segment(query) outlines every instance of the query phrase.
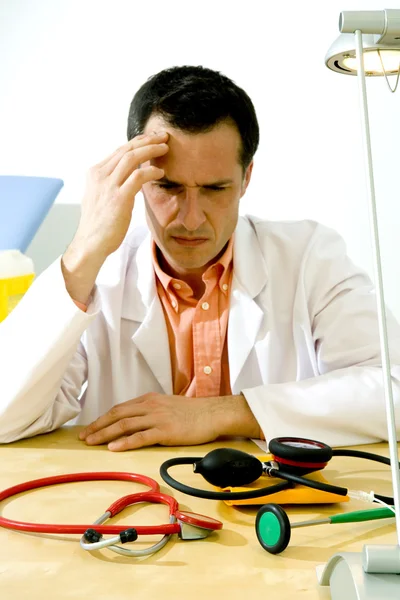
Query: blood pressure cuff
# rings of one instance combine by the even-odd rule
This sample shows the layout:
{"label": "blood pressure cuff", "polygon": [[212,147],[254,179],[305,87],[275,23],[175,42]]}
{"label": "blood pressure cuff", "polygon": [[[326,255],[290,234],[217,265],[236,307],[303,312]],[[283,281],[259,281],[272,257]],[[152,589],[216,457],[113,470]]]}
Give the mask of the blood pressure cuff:
{"label": "blood pressure cuff", "polygon": [[[303,485],[295,485],[295,486],[270,495],[244,500],[228,500],[224,501],[228,506],[237,505],[262,505],[268,503],[276,503],[281,505],[300,504],[314,504],[337,503],[347,502],[350,500],[349,496],[343,496],[328,492],[314,489]],[[281,479],[262,476],[250,485],[243,487],[227,487],[221,491],[240,492],[251,491],[274,485],[282,481]],[[321,471],[317,471],[307,475],[304,478],[324,483],[329,483],[323,476]],[[262,455],[257,457],[260,461],[265,462],[272,460],[272,455]]]}

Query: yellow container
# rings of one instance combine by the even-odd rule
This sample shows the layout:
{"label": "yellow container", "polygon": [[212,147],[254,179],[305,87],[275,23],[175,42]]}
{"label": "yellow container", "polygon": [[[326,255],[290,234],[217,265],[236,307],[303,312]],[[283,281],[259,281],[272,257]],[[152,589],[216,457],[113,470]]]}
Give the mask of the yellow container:
{"label": "yellow container", "polygon": [[34,278],[34,270],[33,261],[18,250],[6,250],[0,252],[0,322],[4,320],[16,306],[31,284]]}

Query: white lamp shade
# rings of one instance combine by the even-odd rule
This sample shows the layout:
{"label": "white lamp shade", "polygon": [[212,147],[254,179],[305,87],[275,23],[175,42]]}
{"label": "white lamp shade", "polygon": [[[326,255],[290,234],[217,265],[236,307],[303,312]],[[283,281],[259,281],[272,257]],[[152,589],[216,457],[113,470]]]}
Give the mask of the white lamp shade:
{"label": "white lamp shade", "polygon": [[[400,64],[400,46],[380,44],[375,42],[377,36],[372,34],[363,34],[364,65],[366,76],[383,76],[385,69],[387,75],[397,75]],[[357,68],[355,46],[355,36],[351,33],[342,33],[332,45],[327,52],[325,59],[326,66],[332,70],[342,74],[353,75],[357,76]],[[382,59],[384,70],[382,68],[381,58]],[[377,51],[380,50],[380,58]]]}

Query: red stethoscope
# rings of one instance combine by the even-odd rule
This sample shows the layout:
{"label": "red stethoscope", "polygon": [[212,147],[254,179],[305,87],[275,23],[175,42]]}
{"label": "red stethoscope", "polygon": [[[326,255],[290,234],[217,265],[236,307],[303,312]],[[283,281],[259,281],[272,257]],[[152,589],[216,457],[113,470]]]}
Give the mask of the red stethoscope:
{"label": "red stethoscope", "polygon": [[[93,551],[106,547],[115,552],[128,556],[145,556],[153,554],[165,546],[172,534],[178,534],[181,539],[186,540],[206,538],[213,531],[222,529],[222,522],[202,515],[179,510],[178,502],[172,497],[160,492],[159,484],[151,478],[140,474],[121,472],[91,472],[69,474],[37,479],[22,483],[6,489],[0,492],[0,501],[7,499],[23,492],[62,483],[89,481],[112,480],[135,482],[149,486],[147,491],[127,495],[119,499],[109,506],[103,515],[92,524],[55,524],[35,523],[12,520],[0,516],[0,526],[9,529],[28,532],[58,534],[83,534],[80,544],[83,549]],[[128,506],[144,502],[166,504],[169,508],[169,523],[158,525],[142,526],[106,525],[102,524]],[[163,535],[162,539],[151,547],[139,550],[129,550],[116,545],[135,541],[139,535]],[[103,534],[116,534],[110,538],[104,539]]]}

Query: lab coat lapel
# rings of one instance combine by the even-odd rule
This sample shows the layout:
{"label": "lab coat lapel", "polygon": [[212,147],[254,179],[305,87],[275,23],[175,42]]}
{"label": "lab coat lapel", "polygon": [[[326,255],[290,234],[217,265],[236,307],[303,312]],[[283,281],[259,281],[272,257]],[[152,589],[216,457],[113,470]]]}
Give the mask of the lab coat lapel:
{"label": "lab coat lapel", "polygon": [[156,288],[155,276],[152,261],[152,240],[149,234],[140,245],[137,251],[132,268],[133,277],[128,276],[130,288],[127,295],[129,299],[129,307],[125,304],[124,317],[141,322],[134,334],[132,340],[146,361],[165,393],[173,394],[171,364],[168,334],[162,307]]}
{"label": "lab coat lapel", "polygon": [[267,274],[265,262],[261,252],[255,231],[245,219],[240,218],[235,232],[234,247],[234,273],[232,283],[228,329],[228,351],[231,389],[233,393],[238,393],[235,387],[236,383],[256,340],[262,322],[265,316],[263,311],[254,300],[265,286],[267,281]]}
{"label": "lab coat lapel", "polygon": [[133,341],[141,353],[166,394],[173,394],[169,343],[165,320],[161,304],[157,294],[156,294],[142,323],[133,336]]}

